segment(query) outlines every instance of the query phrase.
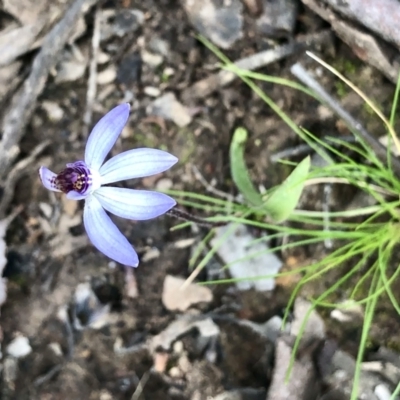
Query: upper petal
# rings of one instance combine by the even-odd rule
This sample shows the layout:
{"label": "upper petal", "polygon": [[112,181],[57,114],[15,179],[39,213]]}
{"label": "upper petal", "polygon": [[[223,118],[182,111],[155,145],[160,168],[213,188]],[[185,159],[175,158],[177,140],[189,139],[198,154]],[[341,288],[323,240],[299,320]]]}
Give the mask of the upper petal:
{"label": "upper petal", "polygon": [[101,182],[102,185],[128,179],[148,176],[163,172],[168,169],[178,161],[176,157],[162,150],[146,148],[140,148],[124,152],[110,159],[100,168]]}
{"label": "upper petal", "polygon": [[60,190],[56,188],[56,182],[57,174],[51,171],[47,168],[43,166],[41,166],[39,170],[39,176],[44,187],[49,190],[57,192],[60,192]]}
{"label": "upper petal", "polygon": [[120,217],[133,220],[145,220],[154,218],[165,213],[176,204],[175,200],[164,194],[152,191],[136,190],[124,188],[108,187],[101,187],[93,193],[94,195],[106,210]]}
{"label": "upper petal", "polygon": [[114,108],[101,118],[90,133],[85,150],[85,161],[88,166],[94,170],[98,170],[109,152],[115,143],[127,121],[129,116],[130,106],[127,102]]}
{"label": "upper petal", "polygon": [[110,258],[122,264],[136,268],[139,262],[138,257],[135,251],[124,235],[120,231],[112,221],[103,208],[100,203],[93,195],[89,195],[85,202],[83,217],[85,228],[90,240],[96,248]]}

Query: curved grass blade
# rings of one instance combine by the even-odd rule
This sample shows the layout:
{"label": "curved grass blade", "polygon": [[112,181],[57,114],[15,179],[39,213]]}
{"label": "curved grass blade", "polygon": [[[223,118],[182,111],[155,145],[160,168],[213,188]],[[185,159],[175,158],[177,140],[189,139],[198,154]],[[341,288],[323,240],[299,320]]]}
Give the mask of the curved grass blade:
{"label": "curved grass blade", "polygon": [[255,188],[249,176],[247,167],[244,158],[244,150],[247,139],[247,131],[243,128],[240,127],[235,130],[230,148],[230,155],[231,175],[237,187],[248,203],[254,206],[262,206],[263,202],[261,195]]}
{"label": "curved grass blade", "polygon": [[302,192],[307,177],[309,173],[310,165],[310,159],[308,156],[297,165],[297,166],[281,185],[268,197],[263,206],[269,216],[276,222],[281,222],[285,220],[290,216],[297,205]]}

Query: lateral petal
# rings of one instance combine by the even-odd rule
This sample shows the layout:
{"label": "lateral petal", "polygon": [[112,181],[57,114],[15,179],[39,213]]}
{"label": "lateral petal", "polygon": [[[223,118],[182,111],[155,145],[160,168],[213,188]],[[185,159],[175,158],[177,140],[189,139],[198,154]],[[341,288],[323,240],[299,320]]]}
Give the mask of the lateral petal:
{"label": "lateral petal", "polygon": [[105,187],[101,187],[93,193],[93,194],[103,207],[108,211],[120,217],[133,220],[145,220],[157,217],[163,214],[176,205],[175,200],[165,194],[152,191],[127,189],[128,188]]}
{"label": "lateral petal", "polygon": [[122,153],[110,159],[100,168],[101,182],[102,185],[124,180],[148,176],[163,172],[168,169],[178,161],[176,157],[162,150],[146,148],[140,148],[138,149],[133,149]]}
{"label": "lateral petal", "polygon": [[100,203],[95,196],[89,195],[85,202],[83,217],[85,228],[90,240],[97,249],[108,257],[124,265],[133,267],[137,267],[139,263],[137,254],[129,242],[112,221],[105,211]]}

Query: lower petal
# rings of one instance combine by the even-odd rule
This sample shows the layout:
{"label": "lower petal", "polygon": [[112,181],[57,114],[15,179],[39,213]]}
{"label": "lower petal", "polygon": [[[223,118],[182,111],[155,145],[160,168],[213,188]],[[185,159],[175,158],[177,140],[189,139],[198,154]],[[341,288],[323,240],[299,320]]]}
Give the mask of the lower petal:
{"label": "lower petal", "polygon": [[126,189],[128,188],[106,187],[101,187],[92,193],[106,210],[120,217],[133,220],[145,220],[157,217],[165,213],[177,204],[175,200],[164,194],[153,191]]}
{"label": "lower petal", "polygon": [[85,228],[90,240],[98,250],[110,258],[124,265],[133,267],[137,267],[139,263],[138,257],[135,251],[124,235],[120,231],[112,221],[105,211],[100,203],[93,195],[89,195],[85,202],[83,217]]}

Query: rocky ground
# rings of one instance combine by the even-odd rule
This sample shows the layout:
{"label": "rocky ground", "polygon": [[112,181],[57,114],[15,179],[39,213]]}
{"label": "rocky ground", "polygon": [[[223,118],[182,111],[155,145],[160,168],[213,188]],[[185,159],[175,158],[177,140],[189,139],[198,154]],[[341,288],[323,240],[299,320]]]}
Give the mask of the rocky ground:
{"label": "rocky ground", "polygon": [[[305,55],[306,48],[319,54],[366,91],[385,111],[389,110],[398,68],[398,34],[391,23],[400,10],[387,0],[380,3],[387,18],[384,27],[372,22],[363,13],[352,12],[358,1],[350,1],[346,10],[330,1],[175,0],[65,1],[3,0],[0,10],[0,89],[2,136],[0,147],[0,171],[2,186],[0,204],[2,265],[7,293],[0,286],[2,346],[0,399],[77,399],[218,400],[349,399],[363,315],[356,306],[350,315],[312,312],[288,384],[284,384],[294,339],[311,304],[299,296],[285,330],[281,332],[282,319],[294,282],[290,280],[203,286],[198,283],[222,277],[223,254],[211,260],[193,283],[181,289],[190,272],[190,259],[209,230],[196,225],[180,230],[170,230],[179,222],[168,216],[141,222],[115,220],[142,258],[137,270],[124,269],[96,251],[87,238],[82,223],[82,204],[44,190],[36,173],[41,164],[59,172],[68,163],[82,158],[88,133],[99,118],[122,101],[132,104],[131,118],[111,154],[139,146],[165,149],[179,158],[179,164],[162,175],[125,183],[126,187],[183,190],[209,194],[209,185],[231,197],[237,194],[230,177],[229,146],[234,129],[243,125],[250,133],[246,155],[253,182],[267,188],[281,182],[288,172],[273,161],[280,152],[298,148],[303,142],[240,80],[220,75],[216,57],[196,36],[202,34],[243,67],[294,80],[289,68],[298,61],[311,70],[348,111],[361,120],[376,138],[386,133],[361,100]],[[400,380],[399,316],[383,304],[378,321],[372,329],[361,375],[360,399],[387,400]],[[289,88],[264,82],[259,85],[300,125],[319,136],[350,136],[350,132],[328,108]],[[263,260],[280,268],[296,268],[329,252],[324,246],[310,246]],[[331,209],[341,209],[354,199],[356,192],[333,189]],[[323,197],[322,188],[307,188],[301,203],[320,210]],[[259,230],[239,231],[227,253],[246,240],[265,234]],[[337,277],[333,274],[307,290],[312,293],[325,289]],[[204,218],[210,213],[179,206]]]}

